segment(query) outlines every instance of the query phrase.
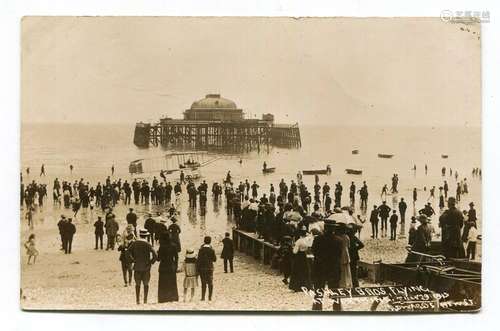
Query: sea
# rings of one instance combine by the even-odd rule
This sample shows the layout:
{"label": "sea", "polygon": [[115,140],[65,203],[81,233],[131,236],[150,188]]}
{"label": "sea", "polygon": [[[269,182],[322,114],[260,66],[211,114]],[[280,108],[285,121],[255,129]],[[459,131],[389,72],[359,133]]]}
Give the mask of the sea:
{"label": "sea", "polygon": [[[215,161],[200,169],[201,176],[210,185],[215,181],[222,182],[229,170],[235,182],[247,180],[258,182],[261,193],[269,193],[269,186],[272,182],[276,188],[282,177],[288,183],[296,179],[299,171],[313,169],[325,169],[328,164],[332,170],[331,175],[320,176],[320,183],[328,182],[333,189],[335,183],[340,182],[344,188],[342,204],[347,205],[349,186],[353,181],[358,188],[365,180],[370,192],[368,206],[380,203],[382,185],[387,184],[390,188],[392,174],[399,174],[399,193],[387,198],[389,205],[403,197],[410,202],[413,188],[418,189],[418,199],[414,209],[419,210],[428,200],[430,187],[436,186],[436,199],[429,199],[437,211],[438,193],[437,187],[442,186],[444,180],[448,181],[453,196],[457,183],[454,176],[448,176],[450,168],[459,175],[458,181],[466,179],[470,192],[463,197],[459,208],[468,209],[469,202],[474,202],[480,218],[481,212],[481,178],[472,175],[472,168],[481,167],[481,128],[433,127],[408,127],[300,126],[302,147],[293,149],[275,148],[242,154],[214,154]],[[157,159],[172,151],[160,147],[138,148],[133,144],[134,124],[22,124],[21,135],[21,169],[24,181],[48,182],[50,188],[54,178],[73,181],[82,178],[94,184],[111,175],[111,165],[115,168],[114,178],[133,179],[129,171],[130,162],[139,159]],[[215,233],[219,235],[233,226],[230,222],[214,222],[211,226],[205,226],[199,234]],[[263,174],[262,166],[265,161],[268,167],[276,167],[275,173]],[[311,191],[315,176],[302,176]],[[350,175],[345,172],[346,168],[362,170],[362,175]],[[210,217],[212,212],[220,217],[221,213],[218,206],[216,213],[209,209],[204,217]],[[39,177],[41,163],[45,165],[46,177]],[[389,159],[377,157],[378,153],[395,155]],[[188,217],[189,225],[199,228],[199,224]],[[441,176],[441,167],[446,167],[446,177]],[[26,167],[30,167],[30,175],[26,174]],[[69,167],[71,163],[74,168],[71,174]],[[352,150],[358,150],[359,154],[352,154]],[[428,168],[427,175],[424,170],[426,164]],[[449,155],[445,160],[443,154]]]}

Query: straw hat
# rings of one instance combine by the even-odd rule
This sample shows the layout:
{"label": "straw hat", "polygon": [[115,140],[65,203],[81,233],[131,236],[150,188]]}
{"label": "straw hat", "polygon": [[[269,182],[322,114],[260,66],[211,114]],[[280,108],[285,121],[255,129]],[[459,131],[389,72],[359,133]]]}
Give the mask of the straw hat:
{"label": "straw hat", "polygon": [[193,249],[187,249],[186,252],[186,258],[195,258],[196,256],[196,255]]}
{"label": "straw hat", "polygon": [[146,237],[150,235],[151,234],[147,231],[149,230],[144,229],[140,229],[139,234],[140,237]]}

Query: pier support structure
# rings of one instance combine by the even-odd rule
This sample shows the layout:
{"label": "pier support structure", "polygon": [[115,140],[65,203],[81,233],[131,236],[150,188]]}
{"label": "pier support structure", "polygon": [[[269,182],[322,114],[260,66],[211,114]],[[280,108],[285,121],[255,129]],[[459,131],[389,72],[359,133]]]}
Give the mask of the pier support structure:
{"label": "pier support structure", "polygon": [[158,123],[154,124],[144,123],[137,123],[134,138],[134,144],[139,147],[159,146],[176,149],[213,150],[228,152],[248,152],[253,150],[266,151],[271,147],[300,148],[301,144],[300,132],[298,124],[290,125],[277,125],[267,121],[259,120],[226,121],[195,121],[168,119],[163,119]]}

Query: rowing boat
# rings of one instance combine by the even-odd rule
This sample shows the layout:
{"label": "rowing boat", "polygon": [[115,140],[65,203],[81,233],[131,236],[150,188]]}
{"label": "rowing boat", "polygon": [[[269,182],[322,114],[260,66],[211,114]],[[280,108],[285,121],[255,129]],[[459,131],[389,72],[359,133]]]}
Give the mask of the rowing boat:
{"label": "rowing boat", "polygon": [[302,170],[302,174],[305,175],[325,175],[329,173],[328,169],[322,169],[320,170]]}
{"label": "rowing boat", "polygon": [[268,173],[272,173],[275,172],[276,168],[274,167],[270,167],[272,168],[263,168],[263,170],[262,170],[264,174]]}

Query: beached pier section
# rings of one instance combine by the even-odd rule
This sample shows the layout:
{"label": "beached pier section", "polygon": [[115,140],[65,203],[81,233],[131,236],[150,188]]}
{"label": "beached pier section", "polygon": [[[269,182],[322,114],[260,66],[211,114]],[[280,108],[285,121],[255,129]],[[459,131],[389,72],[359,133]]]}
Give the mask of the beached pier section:
{"label": "beached pier section", "polygon": [[134,144],[139,147],[146,148],[150,146],[161,146],[166,148],[179,149],[207,150],[229,152],[248,152],[254,150],[269,150],[272,146],[287,148],[301,148],[300,130],[298,124],[275,124],[273,114],[263,114],[261,119],[245,119],[242,109],[238,109],[235,103],[229,100],[221,98],[219,94],[209,94],[205,98],[193,103],[191,107],[184,112],[184,119],[161,118],[158,123],[136,123],[134,138]]}

